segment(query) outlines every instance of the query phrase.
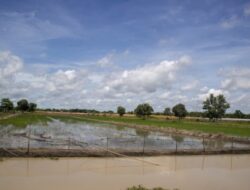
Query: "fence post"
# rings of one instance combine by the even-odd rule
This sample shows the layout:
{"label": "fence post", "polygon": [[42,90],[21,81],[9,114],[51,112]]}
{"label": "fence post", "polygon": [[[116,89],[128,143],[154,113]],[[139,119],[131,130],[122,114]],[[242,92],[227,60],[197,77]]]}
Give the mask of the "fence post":
{"label": "fence post", "polygon": [[71,140],[69,136],[68,141],[68,150],[70,150]]}
{"label": "fence post", "polygon": [[28,137],[27,149],[27,153],[29,156],[30,150],[30,136],[31,130],[30,132],[30,128],[29,126]]}
{"label": "fence post", "polygon": [[176,154],[177,152],[178,146],[177,148],[178,144],[177,146],[177,140],[175,140],[176,144],[175,151]]}
{"label": "fence post", "polygon": [[232,136],[231,143],[231,150],[233,153],[234,145],[234,138]]}
{"label": "fence post", "polygon": [[203,144],[202,142],[203,146],[203,152],[205,152],[205,140],[203,136]]}
{"label": "fence post", "polygon": [[145,148],[145,135],[144,133],[143,140],[143,154],[144,156]]}
{"label": "fence post", "polygon": [[107,136],[106,144],[107,142],[106,146],[106,150],[107,150],[106,154],[108,154],[109,149],[108,151],[109,148],[108,146],[109,146],[108,142],[109,138]]}

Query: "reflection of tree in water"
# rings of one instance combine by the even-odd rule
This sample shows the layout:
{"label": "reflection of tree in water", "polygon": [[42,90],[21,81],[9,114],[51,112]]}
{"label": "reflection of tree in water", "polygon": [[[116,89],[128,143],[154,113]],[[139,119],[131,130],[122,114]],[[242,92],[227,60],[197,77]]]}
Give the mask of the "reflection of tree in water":
{"label": "reflection of tree in water", "polygon": [[221,140],[207,140],[209,141],[204,141],[204,145],[208,148],[210,148],[223,149],[225,145],[225,142]]}
{"label": "reflection of tree in water", "polygon": [[143,136],[147,137],[150,133],[149,131],[138,129],[134,129],[136,130],[136,134],[139,136]]}
{"label": "reflection of tree in water", "polygon": [[175,135],[171,135],[171,138],[175,141],[179,143],[182,143],[184,141],[184,137],[182,136]]}
{"label": "reflection of tree in water", "polygon": [[119,125],[118,125],[114,128],[120,131],[126,130],[126,127]]}

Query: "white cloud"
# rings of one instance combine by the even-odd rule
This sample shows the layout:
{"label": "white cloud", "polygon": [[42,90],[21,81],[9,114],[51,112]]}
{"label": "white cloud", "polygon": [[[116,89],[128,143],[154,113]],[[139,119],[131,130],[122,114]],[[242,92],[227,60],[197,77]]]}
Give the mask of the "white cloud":
{"label": "white cloud", "polygon": [[227,29],[233,28],[239,24],[240,22],[239,18],[235,15],[231,16],[230,18],[226,19],[223,20],[220,25],[221,25],[222,28]]}
{"label": "white cloud", "polygon": [[230,96],[230,93],[227,91],[225,91],[221,89],[210,89],[205,93],[199,94],[198,97],[199,100],[203,101],[211,95],[209,94],[214,94],[212,95],[217,96],[221,94],[222,94],[228,97]]}
{"label": "white cloud", "polygon": [[23,65],[23,64],[22,60],[18,57],[14,55],[10,52],[6,51],[2,52],[0,52],[0,78],[7,77],[11,76],[15,74],[19,71],[20,71]]}
{"label": "white cloud", "polygon": [[165,60],[157,64],[148,64],[138,68],[131,70],[127,70],[118,73],[114,73],[110,76],[106,78],[105,84],[111,89],[118,92],[130,92],[134,93],[147,92],[151,93],[156,91],[159,88],[169,88],[173,83],[175,78],[176,72],[188,64],[191,63],[191,59],[186,56],[174,61],[169,61]]}
{"label": "white cloud", "polygon": [[[223,93],[232,105],[233,109],[238,109],[237,104],[244,108],[244,102],[249,102],[249,78],[250,70],[247,68],[241,68],[225,70],[220,70],[220,76],[223,77],[221,89],[209,88],[196,79],[183,86],[183,81],[181,77],[182,71],[192,60],[188,57],[183,57],[178,60],[169,61],[165,60],[158,63],[148,64],[129,70],[112,70],[108,72],[97,70],[90,70],[82,69],[84,66],[77,66],[73,68],[61,67],[53,67],[53,73],[49,69],[40,73],[33,69],[29,64],[29,69],[18,56],[14,55],[10,52],[0,52],[0,97],[9,97],[15,101],[21,98],[25,98],[38,103],[40,107],[52,107],[71,108],[75,107],[82,108],[98,109],[102,110],[115,109],[117,105],[123,105],[129,110],[133,110],[136,105],[143,102],[151,102],[156,111],[161,111],[167,106],[173,106],[180,102],[185,104],[188,109],[199,110],[202,101],[212,93],[216,95]],[[232,91],[232,86],[237,87],[238,91]],[[205,86],[199,90],[198,86]],[[183,90],[188,90],[184,95]],[[198,91],[201,94],[195,95]],[[241,88],[245,91],[243,94]]]}
{"label": "white cloud", "polygon": [[234,90],[241,89],[250,90],[250,69],[248,68],[231,68],[231,69],[224,70],[226,69],[220,71],[221,76],[224,78],[221,83],[222,88],[225,89],[229,89]]}
{"label": "white cloud", "polygon": [[166,99],[170,98],[171,94],[170,92],[166,92],[161,94],[158,96],[160,99]]}
{"label": "white cloud", "polygon": [[247,4],[244,8],[244,14],[245,16],[249,16],[250,14],[250,4]]}
{"label": "white cloud", "polygon": [[196,88],[198,86],[199,82],[198,80],[193,80],[195,81],[190,82],[182,87],[181,90],[185,91],[192,90]]}
{"label": "white cloud", "polygon": [[[0,26],[4,27],[4,29],[0,31],[1,38],[0,41],[1,43],[12,44],[24,43],[29,45],[34,48],[33,41],[35,43],[52,39],[56,39],[64,37],[74,37],[74,38],[78,36],[78,32],[80,25],[76,20],[67,15],[68,14],[64,11],[57,13],[59,14],[60,22],[55,19],[46,19],[39,17],[38,13],[34,12],[4,12],[0,13]],[[37,48],[39,47],[34,47]]]}
{"label": "white cloud", "polygon": [[200,90],[201,92],[205,92],[209,90],[210,89],[206,86],[202,87]]}
{"label": "white cloud", "polygon": [[67,96],[71,96],[71,98],[79,98],[78,96],[84,95],[83,90],[84,92],[85,83],[88,79],[87,78],[88,74],[85,70],[80,68],[77,70],[71,69],[59,70],[45,74],[33,73],[29,69],[29,72],[25,70],[25,66],[22,61],[18,56],[14,55],[10,52],[0,52],[0,97],[8,97],[16,99],[23,98],[27,98],[32,99],[35,101],[44,103],[45,102],[49,103],[53,102],[57,102],[62,101],[58,104],[66,105],[70,98]]}
{"label": "white cloud", "polygon": [[97,63],[98,66],[103,67],[112,66],[113,64],[113,59],[114,55],[113,54],[109,54],[105,56],[98,60]]}

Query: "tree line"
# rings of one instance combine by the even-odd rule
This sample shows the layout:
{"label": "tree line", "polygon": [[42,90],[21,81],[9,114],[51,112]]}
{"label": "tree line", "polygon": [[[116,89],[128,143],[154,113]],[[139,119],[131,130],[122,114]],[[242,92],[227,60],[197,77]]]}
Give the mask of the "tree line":
{"label": "tree line", "polygon": [[[237,110],[233,113],[226,113],[226,111],[230,106],[226,99],[223,95],[213,96],[215,95],[211,94],[203,103],[203,108],[204,112],[188,112],[184,104],[180,103],[171,108],[167,107],[161,112],[154,112],[153,108],[150,104],[146,103],[140,104],[132,111],[126,112],[126,109],[122,106],[117,106],[117,112],[121,117],[126,113],[134,114],[139,117],[145,119],[153,114],[158,115],[175,116],[181,119],[187,116],[196,117],[206,117],[212,120],[216,120],[223,117],[238,118],[250,118],[250,114],[245,114],[239,110]],[[101,113],[106,114],[112,114],[115,112],[111,110],[105,111],[100,111],[93,109],[77,109],[79,108],[71,109],[54,109],[56,108],[50,109],[51,108],[45,109],[38,109],[36,104],[25,99],[18,100],[16,107],[14,104],[9,98],[2,98],[0,106],[0,111],[4,112],[8,112],[17,110],[22,111],[29,111],[31,112],[37,110],[45,111],[62,112],[75,112],[95,114]]]}
{"label": "tree line", "polygon": [[[250,118],[250,115],[243,114],[240,110],[236,110],[235,113],[231,114],[226,114],[226,109],[230,108],[230,104],[226,101],[226,99],[223,94],[216,96],[210,94],[208,98],[203,102],[203,108],[204,112],[188,112],[184,104],[180,103],[176,105],[171,109],[170,107],[166,107],[163,112],[158,114],[163,114],[167,116],[171,116],[173,115],[181,119],[187,116],[200,117],[206,117],[213,121],[217,120],[225,116],[229,116],[233,118]],[[139,104],[136,108],[133,113],[142,118],[145,119],[153,113],[154,111],[151,105],[147,103],[143,103],[145,104]],[[125,114],[125,108],[121,106],[120,105],[117,109],[117,113],[121,116]]]}
{"label": "tree line", "polygon": [[23,111],[21,112],[27,111],[32,112],[36,110],[37,106],[38,105],[32,102],[28,102],[28,100],[24,99],[22,99],[18,101],[17,102],[16,107],[13,102],[14,101],[12,101],[8,98],[2,98],[1,101],[0,107],[0,111],[5,112],[9,112],[18,110],[19,111]]}

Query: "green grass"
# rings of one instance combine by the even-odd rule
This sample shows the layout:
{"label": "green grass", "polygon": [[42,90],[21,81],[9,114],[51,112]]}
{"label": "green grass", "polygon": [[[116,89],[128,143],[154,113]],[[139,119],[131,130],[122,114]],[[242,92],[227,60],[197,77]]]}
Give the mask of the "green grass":
{"label": "green grass", "polygon": [[48,116],[34,113],[23,113],[14,117],[9,118],[0,120],[0,126],[12,125],[18,127],[25,127],[30,124],[42,123],[45,124],[49,121],[51,120]]}

